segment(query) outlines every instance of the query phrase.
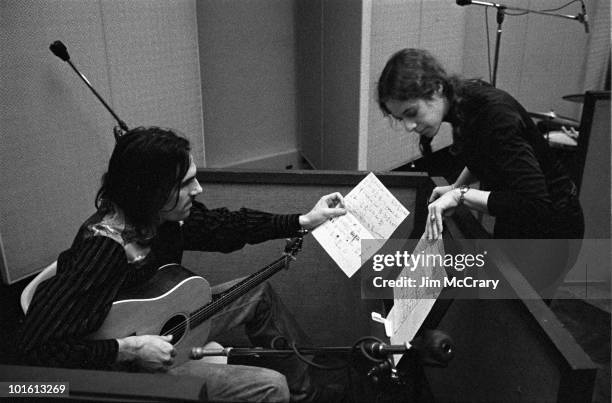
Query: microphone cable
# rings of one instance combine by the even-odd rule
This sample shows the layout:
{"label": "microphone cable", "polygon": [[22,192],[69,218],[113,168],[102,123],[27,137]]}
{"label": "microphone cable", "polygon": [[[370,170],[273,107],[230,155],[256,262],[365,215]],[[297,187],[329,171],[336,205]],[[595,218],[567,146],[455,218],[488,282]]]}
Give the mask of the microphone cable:
{"label": "microphone cable", "polygon": [[[354,354],[351,353],[343,365],[325,365],[319,364],[307,358],[301,353],[299,351],[296,342],[292,341],[289,345],[296,357],[303,362],[310,366],[321,370],[330,371],[336,371],[346,369],[346,373],[348,382],[348,390],[350,394],[350,401],[355,402],[356,400],[354,394],[355,393],[351,369],[354,363]],[[372,341],[384,344],[383,340],[372,336],[364,336],[355,341],[352,347],[352,353],[356,350],[358,346],[364,357],[377,364],[383,363],[386,359],[380,359],[373,356],[366,351],[364,341]],[[276,349],[275,345],[277,341],[282,340],[287,344],[287,339],[282,336],[277,336],[271,341],[272,348]],[[378,394],[376,397],[376,401],[380,400]]]}

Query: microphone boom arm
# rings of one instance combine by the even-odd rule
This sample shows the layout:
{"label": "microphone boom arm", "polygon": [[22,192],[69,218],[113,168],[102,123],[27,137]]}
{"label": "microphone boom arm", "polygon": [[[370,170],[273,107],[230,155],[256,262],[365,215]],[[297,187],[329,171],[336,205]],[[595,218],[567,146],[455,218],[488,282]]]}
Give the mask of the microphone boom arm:
{"label": "microphone boom arm", "polygon": [[74,65],[71,61],[66,48],[64,44],[60,41],[55,41],[49,47],[52,52],[57,56],[64,61],[66,61],[77,74],[89,88],[116,120],[120,128],[125,131],[129,131],[127,124],[122,120],[119,117],[105,101],[101,96],[93,87],[89,81]]}
{"label": "microphone boom arm", "polygon": [[462,6],[471,5],[471,4],[488,7],[497,8],[497,34],[495,48],[494,65],[491,82],[492,86],[496,86],[499,57],[499,52],[501,40],[502,28],[502,24],[504,20],[504,15],[509,11],[517,11],[526,13],[531,13],[567,19],[576,20],[584,25],[586,33],[589,33],[588,22],[585,5],[583,0],[581,0],[582,6],[582,12],[575,16],[555,13],[546,11],[534,10],[523,8],[476,0],[456,0],[457,5]]}
{"label": "microphone boom arm", "polygon": [[509,11],[516,11],[544,15],[572,20],[576,20],[580,22],[584,22],[584,17],[582,13],[575,15],[558,14],[556,13],[546,11],[534,10],[530,9],[511,6],[506,6],[501,4],[481,1],[473,0],[464,5],[473,4],[483,6],[497,8],[502,8]]}

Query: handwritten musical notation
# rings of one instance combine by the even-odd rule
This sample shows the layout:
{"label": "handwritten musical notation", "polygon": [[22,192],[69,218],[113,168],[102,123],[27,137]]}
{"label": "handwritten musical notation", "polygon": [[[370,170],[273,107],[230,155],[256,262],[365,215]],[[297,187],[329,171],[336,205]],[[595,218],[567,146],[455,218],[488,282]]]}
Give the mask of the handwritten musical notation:
{"label": "handwritten musical notation", "polygon": [[374,254],[376,250],[362,250],[362,240],[371,239],[388,239],[410,212],[399,202],[374,174],[370,173],[353,189],[344,198],[347,214],[330,220],[321,225],[311,232],[314,237],[344,272],[349,277],[359,270],[362,264]]}
{"label": "handwritten musical notation", "polygon": [[367,229],[374,237],[371,239],[387,239],[391,236],[393,232],[409,214],[408,210],[402,205],[380,181],[372,172],[344,197],[347,208]]}
{"label": "handwritten musical notation", "polygon": [[[403,287],[394,289],[394,304],[386,318],[392,322],[393,331],[391,338],[391,344],[402,344],[407,341],[411,341],[414,337],[429,313],[444,286],[437,287],[429,286],[427,287]],[[422,264],[415,269],[405,267],[397,277],[411,277],[416,279],[419,283],[425,278],[436,280],[441,280],[442,285],[446,272],[444,267],[431,264]],[[424,233],[412,254],[437,255],[445,256],[444,247],[442,239],[431,241],[427,240]]]}

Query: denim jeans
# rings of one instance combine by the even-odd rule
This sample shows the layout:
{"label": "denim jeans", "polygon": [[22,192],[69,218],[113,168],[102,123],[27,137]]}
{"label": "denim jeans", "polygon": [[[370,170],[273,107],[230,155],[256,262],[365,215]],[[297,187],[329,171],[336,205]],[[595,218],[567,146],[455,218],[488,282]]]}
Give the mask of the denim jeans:
{"label": "denim jeans", "polygon": [[[208,399],[212,401],[264,401],[268,402],[285,401],[311,401],[316,390],[311,384],[307,365],[294,357],[290,358],[285,357],[268,363],[274,370],[265,368],[237,365],[212,364],[197,360],[190,361],[169,371],[172,375],[191,375],[204,379]],[[254,346],[270,347],[271,340],[280,335],[301,345],[307,344],[309,340],[270,285],[266,281],[233,302],[211,318],[211,328],[209,340],[216,340],[222,333],[238,326],[245,325],[245,332]],[[213,294],[219,294],[242,279],[238,279],[212,287]]]}

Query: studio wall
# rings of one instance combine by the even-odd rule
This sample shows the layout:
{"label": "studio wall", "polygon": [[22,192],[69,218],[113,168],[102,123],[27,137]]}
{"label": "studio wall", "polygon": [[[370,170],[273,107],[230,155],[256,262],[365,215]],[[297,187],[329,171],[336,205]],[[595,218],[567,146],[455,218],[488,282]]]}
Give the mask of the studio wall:
{"label": "studio wall", "polygon": [[144,2],[100,0],[77,1],[43,0],[29,1],[7,0],[0,2],[0,41],[3,45],[0,61],[0,97],[2,101],[0,137],[0,208],[1,271],[4,281],[13,282],[39,270],[57,258],[58,254],[69,246],[80,223],[94,211],[94,197],[114,143],[112,129],[116,122],[70,67],[49,51],[49,44],[56,40],[64,41],[73,62],[130,128],[139,125],[158,125],[177,128],[191,140],[195,159],[200,167],[205,165],[195,10],[195,1],[169,1],[157,0]]}
{"label": "studio wall", "polygon": [[[416,136],[392,130],[376,103],[376,83],[386,61],[395,51],[409,46],[429,49],[452,73],[488,78],[484,7],[460,7],[448,0],[162,0],[137,1],[123,0],[4,0],[0,2],[1,69],[0,188],[0,242],[4,277],[14,281],[45,266],[69,245],[79,223],[93,211],[93,198],[114,143],[111,132],[115,122],[67,64],[50,54],[47,46],[57,38],[65,42],[75,64],[128,125],[158,125],[176,128],[190,139],[197,166],[282,169],[295,163],[301,153],[315,168],[330,169],[390,170],[421,157]],[[550,111],[579,119],[581,105],[561,100],[561,96],[600,86],[609,56],[610,4],[605,0],[587,0],[592,32],[587,36],[579,22],[534,15],[505,17],[498,78],[499,86],[511,92],[532,111]],[[509,4],[533,8],[558,7],[558,1],[508,0]],[[451,143],[449,125],[432,144],[434,151]],[[490,47],[493,51],[495,33],[494,12],[489,12]],[[566,13],[579,11],[575,4]]]}
{"label": "studio wall", "polygon": [[[574,20],[535,14],[517,15],[506,15],[502,27],[497,86],[513,94],[530,112],[547,112],[551,110],[560,115],[580,120],[581,105],[563,100],[564,95],[582,93],[586,90],[603,89],[603,76],[610,40],[609,0],[586,0],[586,6],[591,19],[591,32],[587,35],[582,24]],[[493,63],[497,24],[495,10],[486,7],[470,6],[466,8],[466,30],[463,72],[466,76],[489,78],[485,10],[488,16],[491,57]],[[556,0],[510,0],[503,3],[508,5],[536,10],[554,9],[563,4]],[[580,11],[579,2],[555,13],[576,16]],[[599,55],[587,61],[588,55],[594,52]]]}
{"label": "studio wall", "polygon": [[[461,51],[463,47],[463,10],[458,7],[449,8],[448,2],[440,0],[377,0],[331,0],[311,2],[303,0],[297,3],[305,17],[295,21],[298,31],[298,58],[302,64],[298,66],[298,109],[300,150],[312,165],[320,169],[390,170],[420,157],[417,141],[406,133],[393,131],[376,103],[376,84],[385,62],[393,52],[405,47],[427,47],[453,68],[461,66]],[[450,127],[445,127],[444,134],[438,137],[432,146],[436,150],[450,144]]]}
{"label": "studio wall", "polygon": [[295,65],[294,0],[209,0],[196,2],[202,91],[204,124],[206,135],[206,156],[209,167],[223,167],[239,165],[296,151],[296,80]]}
{"label": "studio wall", "polygon": [[[449,71],[458,71],[462,68],[465,24],[463,8],[442,0],[383,0],[372,2],[371,15],[371,33],[367,39],[370,43],[370,54],[363,56],[369,58],[369,96],[368,109],[361,112],[368,115],[367,158],[366,168],[372,170],[384,170],[396,168],[420,157],[421,153],[419,149],[417,136],[401,130],[396,132],[390,127],[389,122],[383,115],[376,100],[376,91],[378,79],[388,59],[397,51],[404,48],[425,48],[441,60]],[[432,143],[432,149],[437,150],[451,144],[450,126],[445,125],[441,134]]]}

